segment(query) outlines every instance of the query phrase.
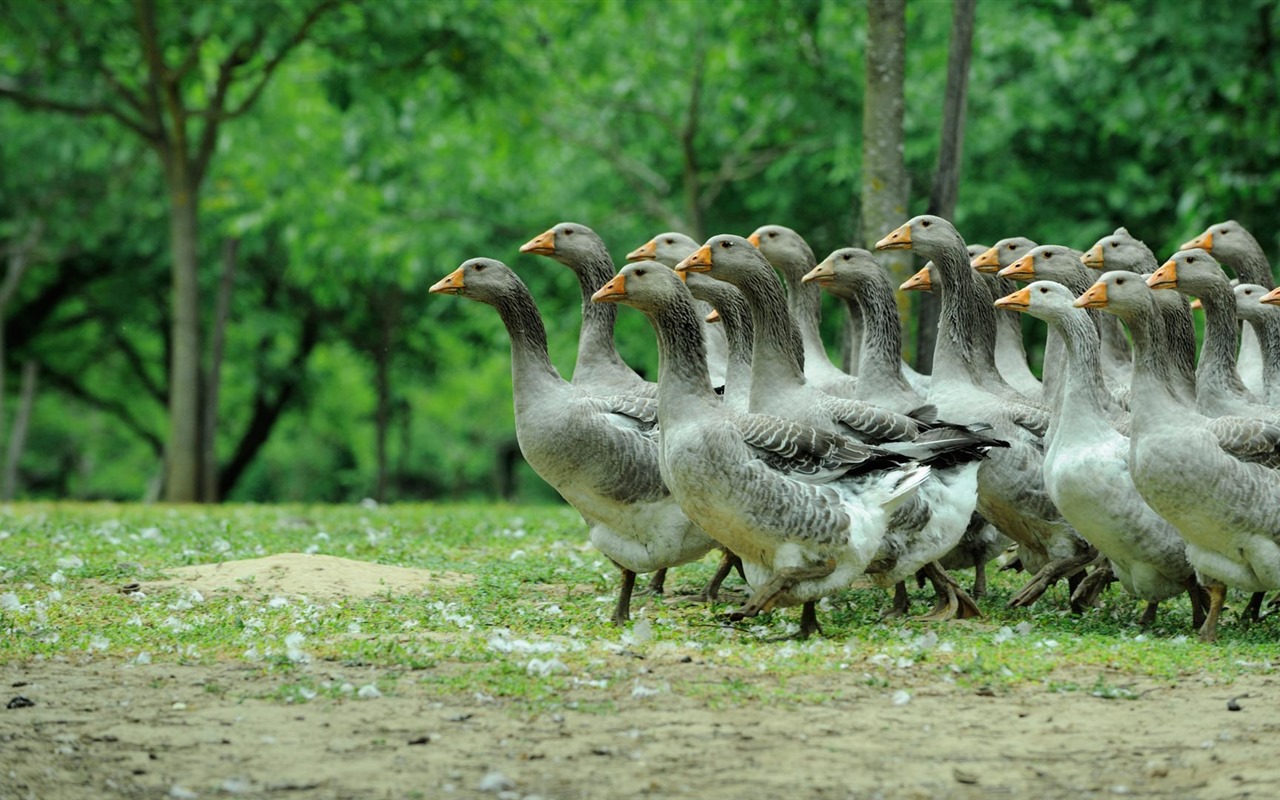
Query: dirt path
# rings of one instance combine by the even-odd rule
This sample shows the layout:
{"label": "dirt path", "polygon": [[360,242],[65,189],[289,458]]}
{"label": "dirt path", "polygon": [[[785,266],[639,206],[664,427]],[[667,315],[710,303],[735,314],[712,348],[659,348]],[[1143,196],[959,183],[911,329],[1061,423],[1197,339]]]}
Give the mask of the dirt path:
{"label": "dirt path", "polygon": [[[745,705],[717,710],[681,691],[699,680],[697,664],[653,664],[673,690],[655,697],[633,697],[630,685],[609,694],[618,711],[526,714],[514,703],[486,698],[433,697],[411,677],[399,682],[395,694],[369,699],[318,698],[298,706],[267,698],[284,679],[244,666],[125,665],[92,660],[4,666],[3,702],[22,695],[35,705],[0,710],[0,798],[177,798],[212,797],[329,798],[496,797],[500,798],[787,797],[848,798],[1111,797],[1280,798],[1280,677],[1249,676],[1223,687],[1197,680],[1137,686],[1137,700],[1106,700],[1084,692],[1049,693],[1026,689],[1001,696],[981,696],[948,684],[916,686],[910,701],[897,705],[882,692],[834,674],[829,686],[787,687],[832,695],[825,704],[788,707]],[[586,687],[582,699],[599,702],[600,690]],[[1240,696],[1241,711],[1228,711],[1228,699]]]}

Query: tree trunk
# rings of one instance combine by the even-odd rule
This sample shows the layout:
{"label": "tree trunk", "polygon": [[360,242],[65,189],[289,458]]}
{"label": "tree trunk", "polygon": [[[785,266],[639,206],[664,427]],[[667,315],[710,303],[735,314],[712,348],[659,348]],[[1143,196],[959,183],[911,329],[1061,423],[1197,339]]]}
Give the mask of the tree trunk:
{"label": "tree trunk", "polygon": [[[904,161],[904,91],[906,35],[905,22],[905,0],[868,0],[868,25],[866,57],[866,87],[863,111],[863,135],[860,239],[865,247],[873,250],[875,242],[908,219],[909,182]],[[878,259],[889,271],[895,283],[901,283],[911,275],[913,262],[909,252],[878,253]],[[899,305],[905,305],[905,298],[899,297]]]}
{"label": "tree trunk", "polygon": [[[931,193],[928,213],[952,220],[955,214],[962,157],[968,77],[971,58],[976,0],[954,0],[953,13],[940,147]],[[917,363],[922,371],[931,367],[937,328],[939,305],[937,297],[931,293],[921,293],[916,307],[917,331]]]}
{"label": "tree trunk", "polygon": [[224,242],[222,271],[216,303],[202,421],[202,476],[201,498],[203,502],[218,502],[218,467],[216,445],[216,436],[218,424],[221,368],[224,356],[226,327],[229,316],[232,292],[236,267],[239,238],[229,238]]}
{"label": "tree trunk", "polygon": [[199,499],[201,454],[200,439],[200,325],[199,314],[197,197],[198,189],[185,167],[183,154],[169,155],[170,222],[172,263],[173,314],[171,332],[172,347],[169,372],[169,415],[170,427],[165,456],[166,470],[164,498],[169,503],[195,502]]}
{"label": "tree trunk", "polygon": [[373,498],[379,503],[385,502],[387,482],[387,443],[391,419],[390,409],[391,405],[389,372],[391,356],[389,348],[381,347],[375,353],[375,379],[377,395],[377,404],[375,413],[376,443],[376,479]]}
{"label": "tree trunk", "polygon": [[0,482],[0,499],[9,500],[14,498],[17,490],[18,464],[24,449],[35,397],[37,378],[37,363],[33,360],[28,360],[24,365],[21,381],[19,403],[9,438],[3,472],[3,478]]}

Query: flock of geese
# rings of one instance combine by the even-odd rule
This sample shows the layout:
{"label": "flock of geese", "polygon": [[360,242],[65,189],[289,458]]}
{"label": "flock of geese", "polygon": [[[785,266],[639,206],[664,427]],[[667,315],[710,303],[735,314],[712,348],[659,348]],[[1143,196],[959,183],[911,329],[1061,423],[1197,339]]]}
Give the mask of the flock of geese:
{"label": "flock of geese", "polygon": [[[1259,243],[1236,221],[1214,224],[1159,266],[1151,250],[1121,227],[1085,252],[1011,237],[988,247],[968,245],[946,219],[922,214],[883,237],[877,250],[911,250],[930,262],[900,288],[935,292],[941,304],[932,375],[917,374],[902,361],[899,314],[888,275],[867,250],[842,247],[819,263],[802,236],[785,226],[764,225],[749,236],[716,235],[701,245],[681,233],[663,233],[631,252],[619,272],[600,237],[581,223],[561,222],[519,248],[569,266],[581,283],[583,320],[572,381],[565,381],[549,359],[545,327],[529,289],[509,267],[493,258],[472,258],[430,288],[495,307],[510,335],[516,434],[525,460],[588,522],[591,543],[621,569],[622,583],[613,620],[626,622],[637,573],[655,573],[650,587],[660,592],[666,570],[723,550],[720,568],[703,594],[711,600],[735,565],[752,590],[731,618],[740,620],[780,606],[802,605],[801,636],[820,631],[815,603],[864,576],[895,593],[890,615],[910,612],[904,579],[927,576],[939,597],[929,619],[978,616],[987,564],[1016,542],[1016,563],[1033,577],[1009,602],[1027,607],[1059,580],[1067,580],[1073,610],[1084,610],[1113,581],[1147,604],[1141,623],[1153,623],[1160,601],[1187,592],[1202,640],[1213,642],[1228,586],[1253,594],[1244,613],[1256,620],[1266,591],[1280,589],[1280,293]],[[660,365],[657,384],[645,381],[618,356],[613,337],[618,303],[641,310],[656,331]],[[818,331],[823,288],[848,306],[852,370],[845,372],[830,362]],[[1041,380],[1027,366],[1018,314],[1031,314],[1049,325]],[[1189,295],[1204,309],[1206,333],[1198,362]],[[972,594],[946,570],[975,569]]]}

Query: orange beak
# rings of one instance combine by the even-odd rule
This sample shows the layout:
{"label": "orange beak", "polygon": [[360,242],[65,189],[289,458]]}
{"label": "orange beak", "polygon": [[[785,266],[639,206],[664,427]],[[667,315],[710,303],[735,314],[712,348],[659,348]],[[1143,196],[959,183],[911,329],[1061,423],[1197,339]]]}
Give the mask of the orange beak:
{"label": "orange beak", "polygon": [[823,261],[812,270],[804,275],[800,280],[804,283],[815,281],[820,285],[830,284],[835,279],[835,272],[833,267],[829,261]]}
{"label": "orange beak", "polygon": [[1176,263],[1171,259],[1163,264],[1156,272],[1148,276],[1146,280],[1147,285],[1154,289],[1176,289],[1178,285],[1176,267]]}
{"label": "orange beak", "polygon": [[699,272],[709,272],[712,266],[712,261],[711,248],[707,245],[703,245],[694,253],[682,260],[674,269],[678,272],[686,271]]}
{"label": "orange beak", "polygon": [[1031,293],[1029,287],[1024,287],[1018,291],[1010,294],[995,301],[995,307],[1020,312],[1025,312],[1029,309],[1031,300]]}
{"label": "orange beak", "polygon": [[554,229],[548,229],[520,247],[520,253],[531,253],[541,255],[549,255],[555,252],[555,236]]}
{"label": "orange beak", "polygon": [[652,239],[645,244],[633,250],[626,255],[626,260],[630,262],[646,260],[652,260],[656,258],[656,239]]}
{"label": "orange beak", "polygon": [[1271,305],[1280,305],[1280,288],[1278,288],[1270,291],[1260,299],[1260,302]]}
{"label": "orange beak", "polygon": [[1211,230],[1206,230],[1204,233],[1193,239],[1180,245],[1179,250],[1194,249],[1201,249],[1211,252],[1213,243],[1213,236]]}
{"label": "orange beak", "polygon": [[1080,308],[1105,308],[1108,302],[1106,284],[1100,281],[1094,284],[1083,294],[1073,302],[1073,306]]}
{"label": "orange beak", "polygon": [[722,318],[717,309],[713,309],[705,318],[705,322],[710,323],[717,323],[722,321]]}
{"label": "orange beak", "polygon": [[993,246],[988,249],[971,260],[971,266],[979,272],[993,274],[999,271],[999,251],[997,247]]}
{"label": "orange beak", "polygon": [[931,269],[927,264],[926,266],[913,275],[898,288],[903,291],[932,291]]}
{"label": "orange beak", "polygon": [[1104,253],[1102,244],[1098,243],[1087,252],[1081,256],[1081,260],[1084,265],[1091,268],[1100,270],[1104,268]]}
{"label": "orange beak", "polygon": [[911,249],[911,228],[910,223],[905,223],[881,239],[876,244],[876,249],[881,250],[906,249]]}
{"label": "orange beak", "polygon": [[431,286],[429,290],[430,293],[451,294],[460,294],[465,286],[463,269],[460,267]]}
{"label": "orange beak", "polygon": [[591,298],[591,302],[615,302],[619,299],[626,296],[625,283],[625,275],[618,274],[593,294]]}
{"label": "orange beak", "polygon": [[749,236],[747,237],[747,241],[749,242],[759,250],[760,244],[760,237],[758,232],[754,232]]}
{"label": "orange beak", "polygon": [[1008,267],[1002,270],[997,273],[998,277],[1026,281],[1035,279],[1035,273],[1033,263],[1033,259],[1029,253],[1020,258]]}

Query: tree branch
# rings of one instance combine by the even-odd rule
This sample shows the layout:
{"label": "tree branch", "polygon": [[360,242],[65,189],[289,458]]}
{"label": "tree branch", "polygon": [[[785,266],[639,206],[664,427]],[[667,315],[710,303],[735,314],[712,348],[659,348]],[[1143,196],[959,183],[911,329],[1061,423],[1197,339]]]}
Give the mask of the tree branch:
{"label": "tree branch", "polygon": [[[110,88],[145,120],[147,112],[141,99],[123,85],[114,73],[107,67],[100,57],[95,65],[98,72],[107,83]],[[81,53],[90,51],[85,38],[83,30],[69,8],[65,0],[60,0],[55,4],[56,12],[61,19],[71,32],[72,37]],[[144,127],[144,123],[138,122],[138,128]]]}
{"label": "tree branch", "polygon": [[116,417],[129,429],[150,445],[158,457],[163,451],[163,441],[156,435],[147,429],[136,419],[122,402],[93,394],[70,377],[59,372],[47,364],[43,364],[42,369],[48,382],[69,395]]}
{"label": "tree branch", "polygon": [[321,17],[343,4],[344,0],[326,0],[312,9],[292,37],[284,43],[276,55],[265,63],[257,83],[243,101],[236,107],[221,115],[221,119],[233,119],[246,113],[258,99],[274,72],[291,51],[304,41],[309,30]]}
{"label": "tree branch", "polygon": [[146,361],[132,344],[118,329],[113,327],[112,332],[112,340],[118,346],[126,361],[134,373],[139,379],[147,393],[161,405],[167,404],[167,392],[150,375],[146,369]]}
{"label": "tree branch", "polygon": [[79,117],[109,116],[115,119],[145,139],[152,140],[154,134],[140,122],[131,118],[118,109],[104,104],[91,104],[66,101],[36,95],[19,89],[7,78],[0,78],[0,99],[8,99],[29,110],[53,111]]}

